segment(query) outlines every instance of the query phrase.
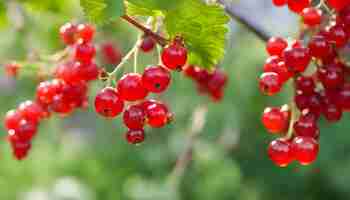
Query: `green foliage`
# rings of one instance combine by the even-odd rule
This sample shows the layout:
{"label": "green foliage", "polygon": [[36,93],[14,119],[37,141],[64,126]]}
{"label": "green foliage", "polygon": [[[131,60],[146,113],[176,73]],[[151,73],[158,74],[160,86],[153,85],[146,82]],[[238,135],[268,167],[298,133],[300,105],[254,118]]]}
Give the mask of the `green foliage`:
{"label": "green foliage", "polygon": [[124,14],[124,2],[121,0],[80,0],[80,3],[85,13],[89,19],[90,20],[96,23],[104,23],[108,22],[112,20],[116,20],[117,19]]}
{"label": "green foliage", "polygon": [[0,28],[5,26],[6,24],[7,26],[7,22],[6,9],[5,4],[2,0],[0,3]]}

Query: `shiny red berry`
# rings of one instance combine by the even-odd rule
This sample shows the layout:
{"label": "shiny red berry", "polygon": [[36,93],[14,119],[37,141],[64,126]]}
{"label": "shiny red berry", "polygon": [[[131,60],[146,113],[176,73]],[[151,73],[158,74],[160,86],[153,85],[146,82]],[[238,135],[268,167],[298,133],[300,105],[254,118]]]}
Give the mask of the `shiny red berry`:
{"label": "shiny red berry", "polygon": [[293,75],[294,74],[290,71],[288,69],[285,64],[283,60],[277,56],[272,56],[267,59],[263,68],[263,71],[266,72],[274,72],[278,74],[280,78],[283,83],[289,80]]}
{"label": "shiny red berry", "polygon": [[210,75],[209,79],[207,83],[207,87],[210,92],[214,92],[223,90],[226,85],[228,81],[228,77],[226,73],[220,69],[216,68],[214,72],[210,74]]}
{"label": "shiny red berry", "polygon": [[308,66],[311,60],[310,52],[309,52],[308,48],[302,47],[299,47],[295,48],[287,48],[283,53],[283,57],[286,65],[289,70],[293,72],[304,72]]}
{"label": "shiny red berry", "polygon": [[308,46],[310,51],[311,56],[318,58],[326,58],[332,54],[332,46],[325,36],[321,35],[316,35],[311,38],[311,39]]}
{"label": "shiny red berry", "polygon": [[36,102],[30,101],[29,100],[24,102],[19,105],[18,112],[27,120],[37,123],[44,117],[45,111],[41,105]]}
{"label": "shiny red berry", "polygon": [[261,92],[263,93],[271,96],[276,94],[280,91],[282,87],[282,83],[278,74],[273,72],[264,72],[260,77],[259,85],[260,87]]}
{"label": "shiny red berry", "polygon": [[152,66],[146,68],[142,76],[142,83],[145,88],[149,91],[155,93],[160,93],[165,91],[168,87],[170,83],[171,79],[171,75],[169,71],[165,68],[161,66]]}
{"label": "shiny red berry", "polygon": [[302,76],[298,76],[300,77],[296,78],[295,83],[296,89],[301,91],[305,94],[313,94],[315,90],[316,86],[314,81],[312,77]]}
{"label": "shiny red berry", "polygon": [[4,119],[4,127],[9,130],[10,129],[14,129],[18,127],[19,123],[23,118],[23,117],[19,111],[15,110],[11,110],[7,112]]}
{"label": "shiny red berry", "polygon": [[163,49],[161,56],[162,62],[166,67],[172,70],[181,70],[184,65],[186,64],[187,60],[187,50],[184,46],[182,42],[182,41],[175,40],[173,43]]}
{"label": "shiny red berry", "polygon": [[37,101],[42,104],[48,105],[52,103],[53,99],[53,97],[61,92],[64,84],[61,80],[57,79],[54,79],[54,80],[42,82],[38,85],[36,92]]}
{"label": "shiny red berry", "polygon": [[156,45],[156,41],[153,38],[153,37],[146,35],[142,38],[142,41],[140,45],[140,49],[144,52],[146,53],[152,51]]}
{"label": "shiny red berry", "polygon": [[16,142],[11,144],[13,151],[13,156],[18,160],[22,160],[27,157],[28,153],[32,146],[30,141],[19,141],[21,142]]}
{"label": "shiny red berry", "polygon": [[268,150],[268,154],[269,158],[278,166],[281,167],[285,167],[289,165],[294,159],[291,148],[291,143],[282,139],[276,139],[269,144]]}
{"label": "shiny red berry", "polygon": [[79,24],[77,28],[77,39],[81,40],[80,42],[84,43],[88,43],[92,41],[93,38],[95,33],[95,29],[92,25],[88,24]]}
{"label": "shiny red berry", "polygon": [[308,165],[314,162],[317,158],[317,157],[319,150],[319,145],[317,141],[314,138],[310,137],[299,136],[294,138],[291,147],[292,151],[294,156],[296,160],[298,160],[301,165]]}
{"label": "shiny red berry", "polygon": [[348,0],[327,0],[327,3],[333,8],[339,11],[343,10],[344,8],[350,4],[350,1]]}
{"label": "shiny red berry", "polygon": [[272,0],[273,4],[278,7],[281,7],[287,4],[287,0]]}
{"label": "shiny red berry", "polygon": [[288,4],[288,8],[292,11],[297,13],[301,13],[303,10],[304,9],[310,6],[311,2],[310,0],[288,0],[287,3]]}
{"label": "shiny red berry", "polygon": [[345,76],[343,71],[338,68],[333,68],[325,66],[326,67],[322,67],[318,68],[317,72],[318,78],[322,83],[323,86],[327,89],[334,89],[342,87],[345,81]]}
{"label": "shiny red berry", "polygon": [[67,45],[71,45],[75,43],[76,41],[76,37],[77,29],[76,25],[69,23],[67,23],[62,26],[61,25],[60,31],[60,35],[63,42]]}
{"label": "shiny red berry", "polygon": [[96,112],[105,117],[115,117],[120,114],[123,110],[124,106],[124,101],[120,99],[120,98],[116,90],[116,89],[110,87],[106,87],[97,94],[95,100],[95,108]]}
{"label": "shiny red berry", "polygon": [[329,40],[330,40],[335,43],[336,47],[341,48],[345,46],[346,45],[349,38],[343,25],[339,24],[336,24],[331,27],[330,26],[329,33]]}
{"label": "shiny red berry", "polygon": [[275,134],[283,133],[287,131],[288,131],[289,121],[289,116],[284,114],[281,109],[276,107],[269,107],[265,109],[261,118],[261,120],[264,126],[268,131],[269,132]]}
{"label": "shiny red berry", "polygon": [[309,7],[304,9],[303,10],[301,14],[301,15],[305,24],[309,26],[315,26],[320,25],[322,17],[322,10],[313,7]]}
{"label": "shiny red berry", "polygon": [[124,123],[129,129],[133,129],[133,130],[137,129],[141,129],[144,127],[146,119],[146,116],[143,107],[140,105],[131,105],[133,106],[129,106],[124,112],[123,115],[123,119]]}
{"label": "shiny red berry", "polygon": [[134,73],[128,73],[130,74],[126,74],[118,81],[117,88],[121,98],[127,101],[135,101],[143,99],[148,95],[148,91],[147,90],[144,86],[142,82],[142,77],[140,74]]}
{"label": "shiny red berry", "polygon": [[111,42],[107,42],[101,45],[101,47],[102,55],[105,63],[110,64],[116,65],[120,63],[122,59],[122,55],[121,51],[118,46],[113,45]]}
{"label": "shiny red berry", "polygon": [[146,107],[145,111],[147,118],[147,122],[151,127],[158,128],[165,126],[168,122],[169,111],[166,105],[162,103],[158,102],[156,102]]}
{"label": "shiny red berry", "polygon": [[284,49],[288,47],[288,44],[286,40],[280,37],[273,37],[269,39],[266,45],[266,49],[269,54],[269,55],[274,56],[280,56],[282,53]]}
{"label": "shiny red berry", "polygon": [[294,124],[294,131],[296,136],[300,136],[311,137],[317,140],[319,139],[320,130],[319,129],[316,121],[314,120],[316,119],[311,118],[306,115],[307,116],[301,116],[298,121],[297,120]]}
{"label": "shiny red berry", "polygon": [[75,55],[74,55],[75,60],[84,63],[90,63],[94,57],[96,53],[96,50],[93,44],[89,43],[81,43],[77,45],[75,51]]}
{"label": "shiny red berry", "polygon": [[144,142],[145,138],[145,134],[143,129],[135,129],[133,130],[128,130],[128,131],[125,136],[127,141],[128,141],[129,144],[139,144],[143,142]]}
{"label": "shiny red berry", "polygon": [[21,140],[29,141],[30,140],[36,135],[37,131],[37,124],[34,122],[22,119],[19,123],[17,128],[9,130],[9,134],[13,134]]}
{"label": "shiny red berry", "polygon": [[346,111],[350,111],[350,83],[345,83],[341,88],[338,94],[338,102],[340,106],[341,104],[342,109]]}

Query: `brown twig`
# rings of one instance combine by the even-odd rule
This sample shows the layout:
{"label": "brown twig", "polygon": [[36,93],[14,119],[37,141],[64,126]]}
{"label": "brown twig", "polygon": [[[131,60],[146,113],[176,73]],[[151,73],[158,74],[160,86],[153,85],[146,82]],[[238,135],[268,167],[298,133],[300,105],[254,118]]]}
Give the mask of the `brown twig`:
{"label": "brown twig", "polygon": [[261,26],[251,19],[248,18],[242,11],[239,7],[235,6],[232,2],[228,2],[225,0],[217,0],[218,3],[224,6],[225,10],[230,17],[231,17],[242,24],[248,29],[255,34],[262,40],[266,42],[271,36],[268,32],[264,30]]}
{"label": "brown twig", "polygon": [[157,41],[158,44],[162,46],[166,46],[168,44],[168,40],[167,39],[148,28],[133,18],[127,15],[122,16],[122,20],[123,19],[137,28],[144,32],[145,34],[150,36]]}

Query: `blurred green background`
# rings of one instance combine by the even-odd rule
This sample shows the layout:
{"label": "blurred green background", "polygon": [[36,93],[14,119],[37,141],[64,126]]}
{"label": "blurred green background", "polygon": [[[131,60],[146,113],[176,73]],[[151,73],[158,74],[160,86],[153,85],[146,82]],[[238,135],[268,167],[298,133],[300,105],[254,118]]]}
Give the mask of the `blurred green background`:
{"label": "blurred green background", "polygon": [[[230,76],[223,101],[218,104],[211,103],[207,97],[198,95],[193,83],[179,73],[173,75],[173,82],[167,93],[160,98],[169,104],[176,117],[174,123],[160,130],[148,129],[146,143],[138,147],[127,145],[122,136],[126,130],[121,123],[121,119],[107,120],[97,116],[91,106],[87,111],[79,111],[64,119],[55,116],[42,124],[29,158],[20,162],[13,160],[8,144],[2,139],[0,157],[0,200],[181,200],[275,200],[291,200],[350,199],[350,159],[349,154],[350,134],[350,117],[347,113],[342,122],[335,125],[321,122],[321,151],[316,163],[305,168],[295,164],[283,169],[274,166],[269,160],[266,154],[267,145],[273,138],[265,132],[260,122],[260,115],[265,106],[286,104],[290,96],[288,86],[280,96],[272,98],[262,96],[257,87],[257,80],[265,58],[264,44],[245,29],[234,23],[230,23],[231,31],[228,37],[226,56],[221,65]],[[22,1],[21,7],[13,1],[1,0],[0,5],[0,64],[15,60],[25,60],[31,54],[51,54],[63,48],[58,36],[58,27],[67,21],[85,22],[77,0],[40,0]],[[178,155],[182,153],[188,141],[193,111],[199,105],[208,105],[209,109],[204,128],[194,147],[192,161],[178,185],[172,184],[170,175],[174,167]],[[24,100],[33,98],[37,82],[29,77],[22,77],[17,81],[5,76],[2,69],[0,77],[0,108],[1,116]],[[135,29],[122,22],[98,28],[97,44],[106,41],[113,41],[118,44],[124,53],[131,48],[137,37]],[[270,31],[287,36],[293,35],[296,17],[278,19],[279,14],[285,16],[285,10],[278,13],[272,13],[270,0],[262,1],[249,0],[244,6],[249,6],[256,2],[263,8],[256,16],[266,15],[278,17],[277,22],[265,17],[262,23]],[[154,64],[156,59],[156,53],[149,55],[141,54],[142,66]],[[90,96],[90,105],[97,90],[103,87],[102,83],[95,82],[91,87]],[[1,126],[2,138],[7,134]]]}

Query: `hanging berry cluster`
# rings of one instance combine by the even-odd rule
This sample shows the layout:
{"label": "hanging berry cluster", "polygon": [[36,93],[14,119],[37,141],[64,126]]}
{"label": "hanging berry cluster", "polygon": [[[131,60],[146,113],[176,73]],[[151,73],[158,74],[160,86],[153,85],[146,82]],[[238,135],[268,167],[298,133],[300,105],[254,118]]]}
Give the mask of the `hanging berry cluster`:
{"label": "hanging berry cluster", "polygon": [[271,160],[277,165],[283,167],[296,160],[302,165],[309,165],[316,160],[319,150],[319,139],[320,133],[318,122],[322,114],[330,122],[338,122],[342,117],[343,112],[350,111],[350,78],[349,69],[342,56],[346,45],[350,42],[350,1],[344,0],[334,0],[320,1],[319,5],[312,7],[311,0],[272,0],[276,6],[282,6],[287,4],[290,10],[300,15],[304,24],[298,39],[290,42],[280,37],[273,37],[267,42],[266,49],[270,57],[266,61],[259,82],[260,88],[263,93],[271,96],[280,92],[283,86],[289,79],[293,80],[294,90],[294,98],[289,106],[271,107],[266,108],[262,116],[263,125],[270,133],[283,136],[271,142],[268,148],[268,154]]}
{"label": "hanging berry cluster", "polygon": [[[42,120],[49,117],[53,113],[57,113],[61,116],[67,116],[78,108],[84,108],[88,106],[88,83],[99,78],[107,85],[97,93],[94,102],[96,113],[106,118],[114,118],[122,114],[123,122],[128,130],[124,136],[129,144],[139,144],[145,140],[145,125],[155,128],[163,127],[172,121],[173,115],[166,104],[158,100],[146,98],[150,93],[161,94],[167,90],[171,82],[171,71],[183,71],[188,76],[197,81],[200,91],[210,94],[213,100],[218,101],[222,99],[227,77],[223,71],[216,69],[212,72],[191,66],[187,68],[188,53],[182,37],[177,36],[159,52],[160,64],[146,67],[142,73],[137,72],[137,64],[138,49],[146,53],[152,51],[159,42],[153,36],[146,33],[139,39],[129,53],[122,58],[120,51],[108,42],[101,45],[101,52],[106,63],[111,64],[118,64],[113,71],[109,73],[99,68],[95,63],[96,49],[92,42],[95,34],[95,28],[88,24],[76,24],[67,23],[60,28],[60,35],[62,40],[68,47],[62,52],[66,55],[57,63],[57,67],[50,74],[54,79],[41,82],[37,87],[35,100],[21,103],[18,108],[7,113],[5,119],[5,126],[8,132],[8,140],[12,147],[14,156],[19,160],[25,158],[31,148],[32,140],[36,135],[38,126]],[[123,75],[116,82],[117,71],[134,55],[134,71]],[[5,66],[6,73],[11,76],[16,76],[22,66],[15,63],[11,63]]]}

